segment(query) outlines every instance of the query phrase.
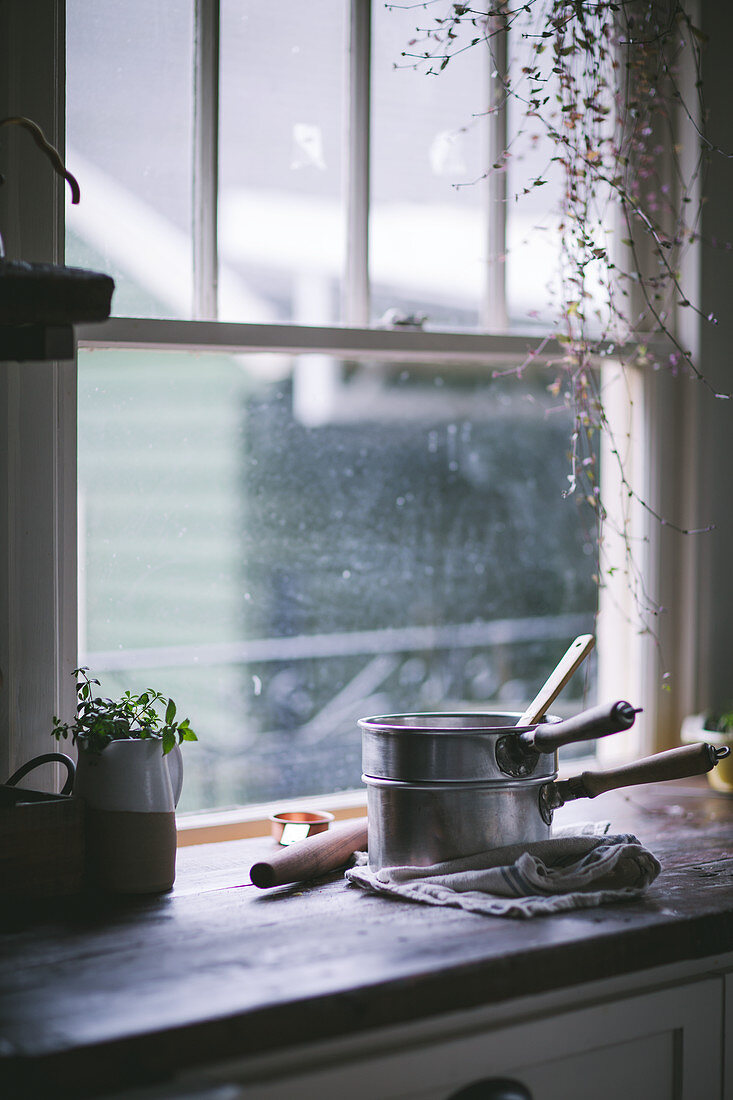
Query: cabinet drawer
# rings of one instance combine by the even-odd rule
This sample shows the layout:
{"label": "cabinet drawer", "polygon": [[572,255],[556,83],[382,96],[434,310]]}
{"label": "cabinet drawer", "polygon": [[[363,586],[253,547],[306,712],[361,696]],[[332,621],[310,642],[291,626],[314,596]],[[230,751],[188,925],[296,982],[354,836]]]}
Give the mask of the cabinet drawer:
{"label": "cabinet drawer", "polygon": [[295,1097],[316,1097],[320,1100],[459,1100],[462,1089],[482,1082],[472,1100],[503,1100],[500,1094],[492,1095],[490,1084],[500,1078],[518,1082],[534,1100],[722,1100],[723,977],[710,977],[655,991],[601,1000],[597,991],[593,1002],[553,1012],[544,999],[543,1015],[525,1016],[509,1025],[461,1027],[448,1016],[443,1028],[434,1020],[400,1044],[400,1029],[383,1032],[371,1042],[362,1035],[358,1053],[344,1041],[284,1052],[284,1062],[274,1055],[263,1060],[242,1059],[183,1075],[174,1087],[121,1093],[109,1100],[291,1100]]}
{"label": "cabinet drawer", "polygon": [[720,1100],[722,1087],[722,978],[711,978],[656,992],[640,994],[491,1029],[397,1049],[351,1059],[339,1051],[340,1060],[329,1065],[325,1049],[319,1065],[265,1078],[248,1075],[246,1064],[227,1066],[207,1078],[234,1087],[236,1100],[290,1100],[295,1096],[318,1096],[320,1100],[451,1100],[462,1088],[476,1082],[508,1077],[526,1086],[533,1100],[684,1100]]}
{"label": "cabinet drawer", "polygon": [[[599,1047],[579,1054],[562,1057],[537,1065],[512,1067],[503,1071],[502,1076],[525,1087],[533,1100],[654,1100],[664,1098],[676,1100],[675,1084],[676,1044],[678,1033],[669,1031],[622,1043]],[[404,1095],[404,1100],[452,1100],[465,1084],[457,1089],[419,1089]],[[484,1083],[487,1096],[493,1091],[489,1084],[498,1078],[493,1074],[468,1080],[466,1084]],[[498,1086],[494,1100],[504,1100]],[[698,1091],[697,1100],[707,1095]]]}

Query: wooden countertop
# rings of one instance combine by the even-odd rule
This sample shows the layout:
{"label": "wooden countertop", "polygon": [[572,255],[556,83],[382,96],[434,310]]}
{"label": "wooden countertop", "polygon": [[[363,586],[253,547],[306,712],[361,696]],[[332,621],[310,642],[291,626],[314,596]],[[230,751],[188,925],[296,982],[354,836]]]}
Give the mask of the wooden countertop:
{"label": "wooden countertop", "polygon": [[704,782],[684,781],[616,793],[559,810],[557,821],[611,819],[614,831],[632,831],[659,857],[664,870],[642,901],[522,921],[494,918],[370,896],[345,882],[340,873],[307,885],[261,891],[248,883],[248,866],[274,849],[269,838],[179,849],[176,886],[169,895],[135,900],[92,895],[64,899],[3,913],[0,922],[0,1096],[92,1096],[128,1083],[166,1079],[173,1069],[401,1023],[682,960],[706,957],[733,949],[733,797],[713,793]]}

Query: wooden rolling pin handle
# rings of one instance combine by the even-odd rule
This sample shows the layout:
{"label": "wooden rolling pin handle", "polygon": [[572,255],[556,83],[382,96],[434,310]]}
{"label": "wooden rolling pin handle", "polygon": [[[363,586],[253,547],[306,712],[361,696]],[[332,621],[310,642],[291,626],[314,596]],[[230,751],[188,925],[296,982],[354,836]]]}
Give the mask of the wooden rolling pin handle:
{"label": "wooden rolling pin handle", "polygon": [[333,871],[345,865],[356,851],[365,850],[367,845],[367,818],[361,818],[354,821],[335,826],[326,831],[292,844],[273,854],[269,860],[256,863],[250,868],[250,877],[253,884],[262,889],[281,885],[305,881]]}
{"label": "wooden rolling pin handle", "polygon": [[587,794],[591,798],[608,791],[634,785],[684,778],[709,772],[719,760],[714,747],[702,742],[666,751],[637,761],[618,768],[599,773],[587,772],[582,773],[582,784]]}

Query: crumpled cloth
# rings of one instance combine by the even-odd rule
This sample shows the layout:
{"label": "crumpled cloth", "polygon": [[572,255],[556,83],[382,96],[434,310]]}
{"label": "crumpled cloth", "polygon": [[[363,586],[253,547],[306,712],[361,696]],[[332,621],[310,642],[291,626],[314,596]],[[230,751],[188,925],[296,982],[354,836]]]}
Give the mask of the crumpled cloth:
{"label": "crumpled cloth", "polygon": [[456,907],[474,913],[513,918],[527,918],[639,898],[660,872],[661,864],[632,834],[609,835],[610,823],[590,823],[559,830],[549,840],[505,847],[426,867],[388,867],[376,872],[368,869],[366,853],[358,853],[356,865],[345,872],[351,883],[373,893],[434,905]]}

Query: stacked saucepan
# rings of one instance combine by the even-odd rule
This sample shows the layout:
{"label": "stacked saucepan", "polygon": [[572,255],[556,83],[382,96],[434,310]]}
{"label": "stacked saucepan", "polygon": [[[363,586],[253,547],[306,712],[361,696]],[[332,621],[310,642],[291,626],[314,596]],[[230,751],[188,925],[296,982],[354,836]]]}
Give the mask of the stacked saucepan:
{"label": "stacked saucepan", "polygon": [[[569,801],[636,784],[683,778],[709,771],[727,751],[702,743],[671,750],[609,771],[587,772],[558,781],[557,750],[564,745],[598,738],[630,728],[638,711],[623,699],[591,709],[564,721],[546,714],[546,708],[593,645],[591,635],[575,641],[526,713],[450,713],[400,714],[361,719],[363,779],[367,787],[369,864],[372,869],[400,865],[425,866],[510,844],[532,842],[549,838],[554,810]],[[530,720],[535,712],[543,721]]]}

